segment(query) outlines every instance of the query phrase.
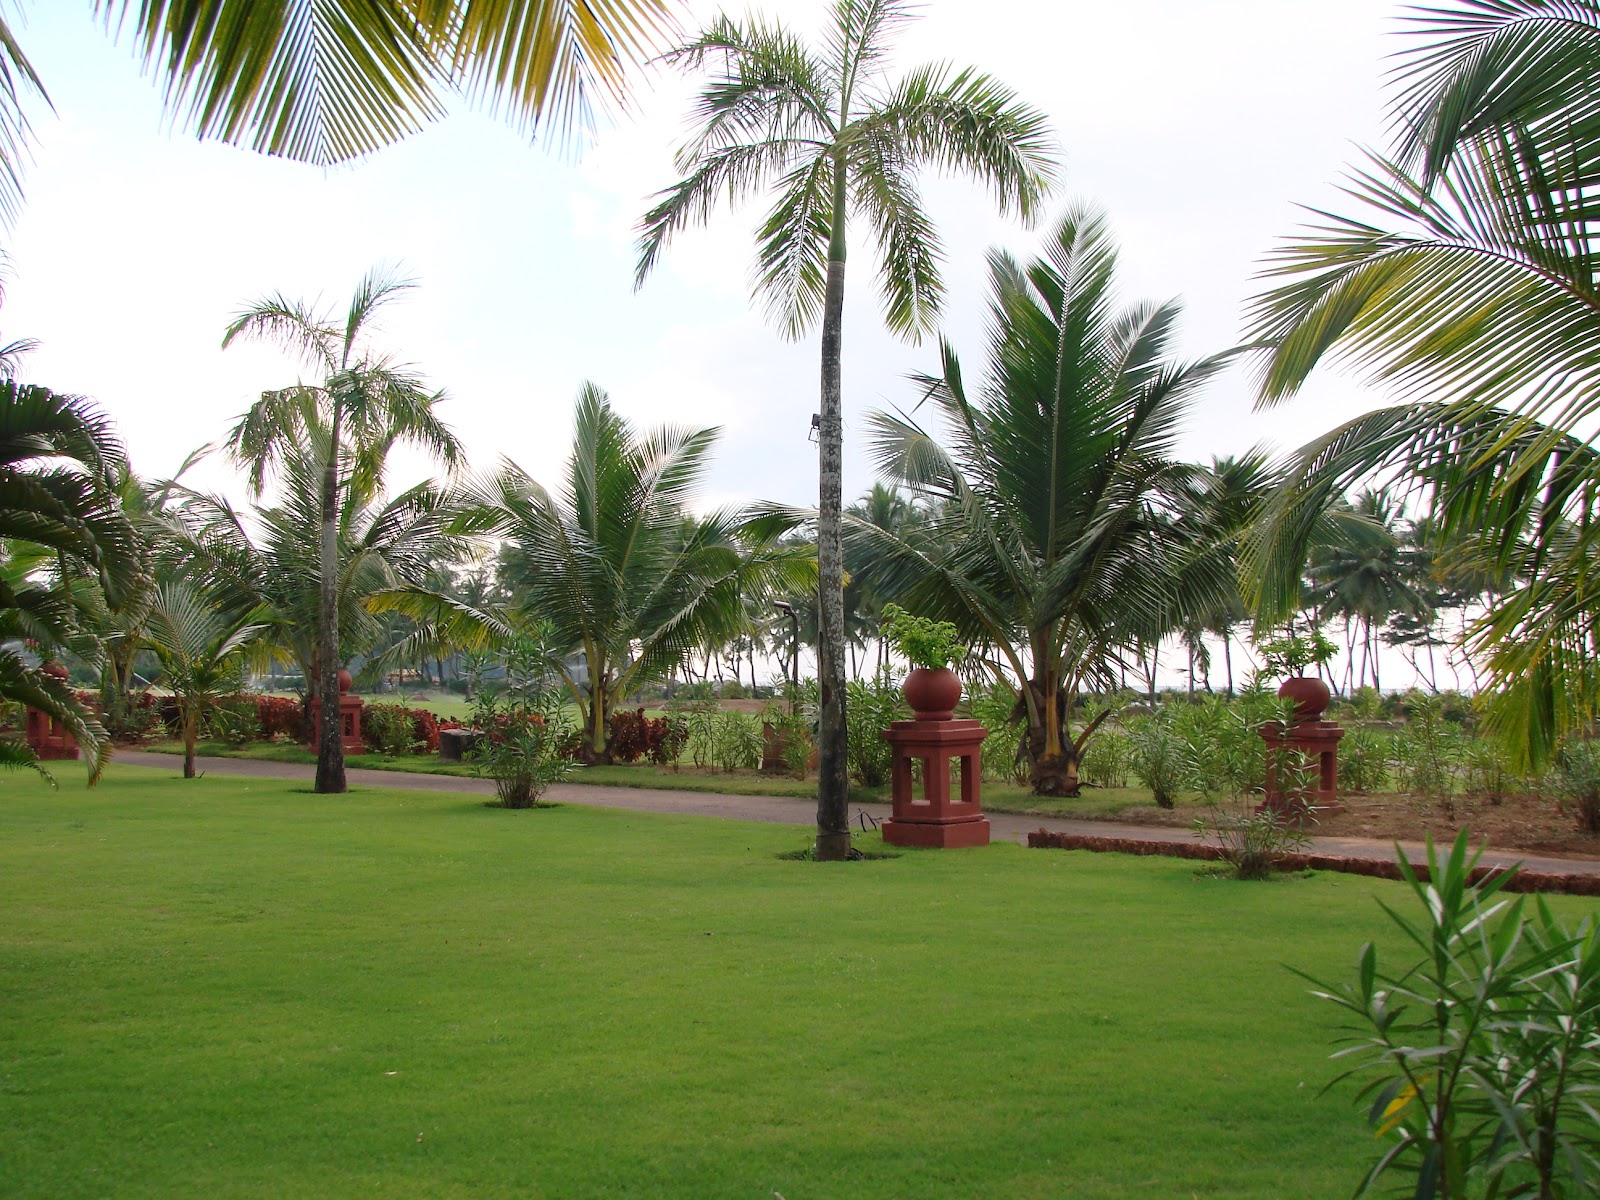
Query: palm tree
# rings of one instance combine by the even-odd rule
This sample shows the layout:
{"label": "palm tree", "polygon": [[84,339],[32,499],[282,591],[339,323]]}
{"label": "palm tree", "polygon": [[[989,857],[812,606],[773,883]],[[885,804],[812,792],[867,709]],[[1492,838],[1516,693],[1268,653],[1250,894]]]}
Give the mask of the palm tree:
{"label": "palm tree", "polygon": [[[321,454],[311,453],[288,458],[282,465],[283,503],[240,513],[227,498],[175,488],[183,575],[196,581],[239,623],[256,622],[264,626],[259,643],[276,657],[296,663],[311,692],[316,688],[321,598],[320,498]],[[428,595],[436,567],[465,557],[472,544],[460,494],[425,481],[395,496],[373,495],[351,486],[342,489],[337,548],[338,646],[349,653],[404,655],[410,646],[385,646],[386,627],[376,613],[392,592],[414,589]]]}
{"label": "palm tree", "polygon": [[695,132],[677,156],[683,178],[663,192],[642,221],[637,281],[641,284],[677,231],[707,219],[721,196],[733,202],[777,189],[779,197],[759,230],[757,292],[785,336],[799,338],[821,320],[818,528],[820,587],[819,681],[821,686],[818,858],[843,859],[849,851],[845,702],[845,626],[841,529],[842,396],[841,349],[848,217],[864,220],[876,241],[885,320],[892,332],[915,339],[934,328],[942,300],[939,241],[916,188],[916,170],[925,165],[970,174],[990,187],[1001,210],[1031,217],[1052,180],[1049,140],[1043,115],[1019,102],[1011,90],[985,74],[936,64],[919,68],[892,86],[882,77],[890,36],[912,13],[906,0],[835,0],[832,27],[819,54],[782,26],[722,17],[666,58],[691,68],[716,64],[698,102]]}
{"label": "palm tree", "polygon": [[[558,4],[540,0],[329,0],[263,3],[258,0],[191,0],[187,3],[90,0],[89,8],[117,35],[129,35],[163,88],[170,117],[199,136],[324,166],[362,157],[414,132],[446,112],[445,98],[455,93],[483,101],[530,133],[551,125],[560,134],[588,128],[595,91],[618,103],[624,98],[626,64],[647,57],[673,25],[669,0],[615,0]],[[32,138],[23,102],[29,94],[48,102],[45,90],[10,29],[0,18],[0,216],[9,222],[21,197],[21,168]]]}
{"label": "palm tree", "polygon": [[[640,434],[613,410],[602,389],[586,383],[576,404],[573,445],[562,490],[553,494],[510,463],[481,490],[481,501],[494,530],[513,544],[511,582],[523,613],[547,623],[551,662],[581,712],[587,757],[607,760],[608,719],[615,706],[639,683],[664,677],[691,647],[716,646],[740,628],[744,598],[784,582],[808,582],[807,554],[769,540],[728,511],[695,518],[685,506],[702,481],[718,431],[663,428]],[[583,679],[567,659],[581,659]]]}
{"label": "palm tree", "polygon": [[162,681],[172,693],[178,709],[180,737],[184,747],[183,777],[195,778],[195,750],[202,718],[217,707],[221,699],[238,691],[249,648],[265,626],[230,617],[199,590],[184,582],[168,582],[157,587],[150,607],[143,640],[159,661]]}
{"label": "palm tree", "polygon": [[317,313],[305,305],[273,294],[238,315],[225,333],[224,348],[240,338],[272,341],[295,353],[321,376],[321,381],[265,392],[228,435],[233,457],[250,467],[250,489],[259,496],[269,475],[287,460],[302,456],[306,447],[315,447],[321,456],[319,569],[322,591],[316,624],[319,650],[315,684],[322,711],[315,790],[322,792],[346,791],[338,712],[338,534],[341,488],[372,495],[381,488],[382,468],[389,449],[399,441],[417,445],[453,469],[460,459],[459,442],[433,411],[443,393],[427,391],[419,377],[372,352],[366,341],[380,308],[415,285],[379,268],[362,279],[344,316]]}
{"label": "palm tree", "polygon": [[1591,187],[1600,166],[1600,5],[1593,0],[1457,0],[1418,11],[1394,109],[1401,138],[1393,159],[1372,155],[1347,190],[1366,211],[1362,218],[1333,215],[1277,252],[1269,271],[1284,281],[1254,301],[1252,338],[1264,345],[1260,395],[1267,404],[1287,399],[1330,351],[1398,392],[1402,404],[1348,424],[1306,447],[1285,465],[1281,492],[1254,546],[1262,616],[1279,616],[1292,605],[1309,537],[1331,495],[1380,469],[1421,494],[1442,535],[1462,554],[1453,565],[1501,577],[1513,566],[1530,572],[1528,585],[1506,599],[1472,635],[1490,667],[1491,724],[1513,733],[1512,747],[1540,761],[1563,732],[1587,727],[1600,707],[1600,678],[1585,664],[1594,613],[1580,609],[1593,542],[1590,506],[1596,482],[1574,474],[1593,459],[1581,442],[1600,406],[1600,263]]}
{"label": "palm tree", "polygon": [[[1402,542],[1401,511],[1385,488],[1363,488],[1352,505],[1341,506],[1335,537],[1314,550],[1307,565],[1308,601],[1315,608],[1319,625],[1335,617],[1342,618],[1350,635],[1347,641],[1352,688],[1365,685],[1369,671],[1373,688],[1381,691],[1376,631],[1396,616],[1419,617],[1429,609],[1426,597],[1415,587],[1416,575]],[[1361,630],[1361,668],[1356,669],[1354,629]]]}
{"label": "palm tree", "polygon": [[[88,587],[114,602],[138,584],[139,561],[134,534],[117,501],[117,489],[127,470],[125,455],[108,418],[84,399],[6,380],[0,382],[0,602],[0,697],[33,707],[60,721],[86,752],[91,782],[98,779],[111,750],[104,730],[64,683],[28,666],[15,646],[28,639],[47,649],[68,648],[92,658],[100,647],[84,630],[82,589]],[[14,747],[6,751],[8,761],[25,757]]]}
{"label": "palm tree", "polygon": [[1068,702],[1085,685],[1114,689],[1116,651],[1164,635],[1180,611],[1199,610],[1227,593],[1232,559],[1202,540],[1180,509],[1196,471],[1171,457],[1178,430],[1198,389],[1228,361],[1228,353],[1184,364],[1168,357],[1179,311],[1176,302],[1113,308],[1115,250],[1102,217],[1075,207],[1055,226],[1041,258],[1023,266],[1001,251],[990,252],[992,288],[989,373],[978,395],[970,400],[957,352],[945,343],[942,375],[921,379],[924,395],[943,419],[951,448],[904,415],[872,414],[873,452],[883,473],[930,500],[930,538],[906,539],[865,522],[851,523],[851,534],[881,556],[899,602],[921,614],[950,621],[995,661],[996,678],[1020,681],[1031,781],[1037,795],[1075,794],[1079,753],[1093,726],[1073,737],[1068,724]]}

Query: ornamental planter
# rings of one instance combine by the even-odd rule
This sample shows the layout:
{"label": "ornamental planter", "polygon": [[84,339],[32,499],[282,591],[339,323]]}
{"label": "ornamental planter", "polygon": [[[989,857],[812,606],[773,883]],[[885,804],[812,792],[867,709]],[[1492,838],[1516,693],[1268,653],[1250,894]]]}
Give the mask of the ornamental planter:
{"label": "ornamental planter", "polygon": [[1296,676],[1286,679],[1280,686],[1278,694],[1281,698],[1292,700],[1294,704],[1294,720],[1296,724],[1317,722],[1330,703],[1331,694],[1326,682],[1314,677]]}
{"label": "ornamental planter", "polygon": [[934,669],[918,667],[911,670],[902,686],[903,695],[918,721],[948,721],[953,719],[954,709],[961,696],[961,686],[959,676],[947,666]]}

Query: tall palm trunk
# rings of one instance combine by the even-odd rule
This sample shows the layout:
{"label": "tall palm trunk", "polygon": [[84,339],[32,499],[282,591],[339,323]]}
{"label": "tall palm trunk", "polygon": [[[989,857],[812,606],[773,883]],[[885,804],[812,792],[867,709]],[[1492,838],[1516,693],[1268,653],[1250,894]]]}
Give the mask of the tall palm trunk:
{"label": "tall palm trunk", "polygon": [[317,650],[317,671],[316,690],[321,708],[318,729],[317,767],[314,791],[318,793],[345,793],[347,789],[342,743],[339,687],[338,606],[337,576],[338,488],[338,418],[335,414],[328,461],[324,470],[321,503],[320,575]]}
{"label": "tall palm trunk", "polygon": [[845,255],[845,163],[835,158],[833,222],[821,333],[821,389],[818,440],[819,448],[818,564],[819,596],[818,676],[820,685],[818,806],[815,857],[819,860],[841,860],[849,855],[848,792],[842,530],[842,404],[841,361]]}
{"label": "tall palm trunk", "polygon": [[186,780],[196,778],[196,748],[198,732],[198,713],[185,706],[182,718],[184,753],[183,776]]}

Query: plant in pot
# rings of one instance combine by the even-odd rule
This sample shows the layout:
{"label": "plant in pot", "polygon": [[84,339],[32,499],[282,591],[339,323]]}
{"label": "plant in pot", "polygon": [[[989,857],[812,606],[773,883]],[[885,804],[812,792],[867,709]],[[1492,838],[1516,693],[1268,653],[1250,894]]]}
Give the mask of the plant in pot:
{"label": "plant in pot", "polygon": [[1326,663],[1337,653],[1337,646],[1318,629],[1301,635],[1291,628],[1281,636],[1254,642],[1254,647],[1262,662],[1261,672],[1264,676],[1282,678],[1277,695],[1294,703],[1294,720],[1299,723],[1317,720],[1331,699],[1330,689],[1322,679],[1303,674],[1308,668]]}
{"label": "plant in pot", "polygon": [[917,720],[950,720],[961,695],[960,679],[952,668],[966,657],[967,651],[954,624],[911,615],[897,605],[891,604],[883,609],[881,629],[884,635],[901,655],[911,662],[913,668],[902,686],[903,693]]}

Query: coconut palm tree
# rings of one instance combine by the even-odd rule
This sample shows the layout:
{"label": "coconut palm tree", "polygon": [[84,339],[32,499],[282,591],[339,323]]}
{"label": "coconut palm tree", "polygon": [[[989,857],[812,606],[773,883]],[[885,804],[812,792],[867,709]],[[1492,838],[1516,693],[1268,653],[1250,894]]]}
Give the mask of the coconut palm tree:
{"label": "coconut palm tree", "polygon": [[1513,733],[1512,747],[1540,761],[1563,731],[1587,727],[1600,709],[1600,679],[1586,665],[1586,585],[1594,481],[1573,474],[1592,459],[1581,442],[1600,407],[1600,248],[1591,192],[1600,164],[1600,9],[1595,0],[1455,0],[1418,11],[1394,109],[1401,136],[1393,158],[1372,155],[1347,190],[1365,212],[1355,218],[1323,213],[1323,223],[1280,248],[1268,268],[1279,284],[1253,302],[1252,338],[1262,344],[1261,397],[1270,404],[1292,396],[1323,357],[1333,354],[1396,391],[1402,404],[1340,427],[1284,463],[1282,490],[1253,548],[1262,616],[1280,616],[1294,605],[1309,538],[1331,495],[1381,470],[1416,492],[1456,555],[1454,566],[1501,577],[1512,568],[1528,572],[1528,584],[1503,601],[1471,637],[1489,662],[1490,723]]}
{"label": "coconut palm tree", "polygon": [[609,717],[615,706],[639,683],[664,677],[691,647],[716,646],[740,628],[743,598],[777,585],[815,580],[805,551],[777,543],[726,510],[696,518],[685,507],[703,480],[717,431],[663,428],[640,434],[615,412],[603,390],[586,383],[576,404],[572,450],[560,492],[549,491],[511,463],[479,490],[481,505],[494,531],[512,544],[508,577],[523,613],[546,623],[551,662],[581,712],[586,756],[606,761]]}
{"label": "coconut palm tree", "polygon": [[[118,488],[127,471],[125,455],[107,417],[84,399],[4,379],[0,384],[0,618],[0,697],[31,706],[62,722],[86,753],[91,782],[98,778],[111,749],[102,725],[86,711],[65,684],[29,666],[15,646],[31,640],[46,650],[68,648],[92,659],[100,647],[84,630],[82,590],[98,591],[114,602],[139,584],[137,540],[117,501]],[[30,758],[12,746],[6,753],[13,759]]]}
{"label": "coconut palm tree", "polygon": [[992,297],[989,370],[979,392],[970,398],[957,352],[945,343],[942,374],[920,380],[925,399],[942,418],[946,443],[906,415],[875,413],[869,419],[873,452],[883,474],[930,500],[927,537],[903,538],[865,522],[851,522],[850,534],[879,555],[900,603],[922,615],[952,621],[995,662],[996,678],[1020,681],[1031,781],[1037,795],[1074,794],[1079,754],[1090,729],[1071,735],[1067,704],[1081,687],[1115,688],[1117,650],[1168,633],[1180,611],[1201,610],[1227,593],[1232,566],[1181,509],[1196,471],[1171,457],[1178,430],[1199,388],[1225,365],[1228,353],[1185,364],[1169,357],[1180,307],[1174,302],[1115,308],[1112,299],[1116,253],[1102,217],[1083,207],[1069,210],[1047,239],[1043,256],[1023,266],[999,250],[990,253]]}
{"label": "coconut palm tree", "polygon": [[248,652],[265,625],[232,617],[194,586],[183,582],[167,582],[156,587],[145,625],[143,643],[153,651],[160,665],[162,683],[171,691],[177,706],[180,738],[184,747],[183,777],[195,778],[195,751],[202,720],[223,698],[239,691]]}
{"label": "coconut palm tree", "polygon": [[373,351],[368,341],[380,310],[415,284],[380,268],[363,277],[344,315],[322,313],[279,295],[268,296],[240,313],[225,332],[224,348],[239,339],[272,341],[299,356],[322,380],[265,392],[228,435],[229,451],[248,468],[251,491],[259,496],[270,475],[288,461],[301,461],[308,446],[321,452],[319,566],[322,594],[316,624],[320,650],[315,685],[322,709],[315,790],[342,793],[346,786],[339,730],[337,673],[341,666],[338,638],[338,530],[342,488],[370,497],[381,490],[383,468],[389,449],[399,441],[420,447],[452,469],[460,460],[460,444],[433,410],[444,394],[428,390],[418,376]]}
{"label": "coconut palm tree", "polygon": [[990,188],[1001,210],[1031,217],[1051,182],[1052,168],[1045,118],[998,81],[974,70],[925,65],[892,84],[883,77],[891,36],[912,14],[906,0],[834,0],[832,24],[819,54],[783,26],[721,17],[666,58],[689,68],[713,67],[697,104],[694,133],[677,155],[683,178],[662,192],[641,222],[637,279],[641,284],[678,230],[707,219],[720,197],[735,202],[777,189],[777,198],[758,234],[757,293],[785,336],[796,338],[821,325],[821,394],[818,417],[819,493],[817,528],[820,581],[820,758],[817,856],[835,860],[849,854],[845,702],[845,627],[841,525],[842,402],[841,351],[848,218],[858,217],[876,242],[885,321],[892,332],[915,339],[934,328],[942,301],[939,240],[917,190],[916,173],[924,165],[971,175]]}
{"label": "coconut palm tree", "polygon": [[[260,645],[278,658],[296,663],[312,693],[316,690],[322,586],[320,485],[323,455],[315,451],[286,459],[281,465],[282,503],[241,512],[225,497],[174,488],[185,577],[196,581],[238,624],[261,623]],[[428,594],[436,567],[464,558],[472,547],[472,528],[457,492],[425,481],[394,496],[373,495],[363,488],[342,488],[336,552],[337,644],[346,654],[403,654],[410,648],[386,646],[379,599],[402,588]]]}
{"label": "coconut palm tree", "polygon": [[[623,100],[628,62],[645,58],[673,27],[670,0],[615,0],[558,4],[535,0],[301,0],[268,4],[255,0],[89,0],[87,8],[118,36],[130,38],[164,91],[169,117],[197,134],[264,153],[327,166],[368,155],[443,116],[452,94],[482,101],[530,133],[550,127],[560,134],[588,128],[595,92],[615,103]],[[0,216],[9,221],[21,196],[21,166],[32,140],[24,102],[31,95],[48,103],[44,88],[12,32],[0,18]]]}

